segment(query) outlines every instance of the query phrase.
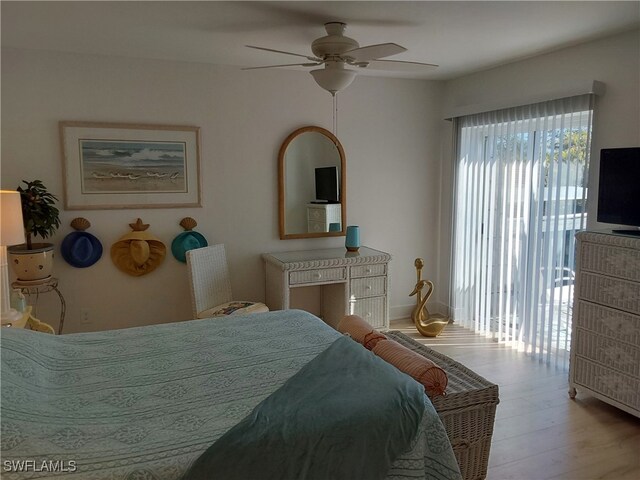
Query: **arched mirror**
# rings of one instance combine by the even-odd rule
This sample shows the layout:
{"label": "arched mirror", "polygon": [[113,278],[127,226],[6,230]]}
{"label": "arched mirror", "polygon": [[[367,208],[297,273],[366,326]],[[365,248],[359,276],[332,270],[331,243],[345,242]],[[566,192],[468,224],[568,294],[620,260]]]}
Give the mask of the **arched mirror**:
{"label": "arched mirror", "polygon": [[344,236],[346,227],[346,182],[344,150],[336,137],[326,129],[315,126],[308,126],[299,129],[290,134],[282,144],[279,154],[279,227],[281,239],[308,238],[331,236]]}

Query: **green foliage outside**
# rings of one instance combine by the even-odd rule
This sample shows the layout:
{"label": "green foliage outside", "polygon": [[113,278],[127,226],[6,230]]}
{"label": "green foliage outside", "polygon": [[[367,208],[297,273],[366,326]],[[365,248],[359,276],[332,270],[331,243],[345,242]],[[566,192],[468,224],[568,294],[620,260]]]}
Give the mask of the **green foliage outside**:
{"label": "green foliage outside", "polygon": [[581,165],[586,165],[589,150],[587,130],[582,129],[578,130],[567,131],[562,137],[561,143],[558,135],[551,137],[550,140],[554,142],[553,149],[548,148],[545,160],[545,166],[549,166],[552,161],[556,162],[560,159],[563,161]]}

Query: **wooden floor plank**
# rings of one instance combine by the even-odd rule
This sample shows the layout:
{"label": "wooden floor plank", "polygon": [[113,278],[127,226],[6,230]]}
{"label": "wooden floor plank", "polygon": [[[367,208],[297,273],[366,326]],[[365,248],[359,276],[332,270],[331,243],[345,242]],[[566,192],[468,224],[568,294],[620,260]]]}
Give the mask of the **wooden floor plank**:
{"label": "wooden floor plank", "polygon": [[522,353],[483,337],[455,324],[448,325],[438,338],[426,338],[419,334],[409,319],[391,321],[391,329],[400,331],[465,365],[489,380],[499,385],[500,401],[497,410],[487,478],[491,480],[596,480],[640,480],[640,419],[580,392],[574,401],[568,398],[568,373],[559,368],[544,365]]}

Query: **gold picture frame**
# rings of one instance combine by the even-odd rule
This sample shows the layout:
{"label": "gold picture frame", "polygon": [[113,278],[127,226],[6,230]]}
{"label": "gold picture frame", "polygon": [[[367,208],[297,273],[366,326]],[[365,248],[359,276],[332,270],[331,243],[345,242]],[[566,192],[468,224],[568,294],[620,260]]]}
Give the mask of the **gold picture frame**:
{"label": "gold picture frame", "polygon": [[200,127],[190,126],[60,121],[59,127],[64,179],[64,205],[67,210],[165,208],[201,207],[200,152]]}

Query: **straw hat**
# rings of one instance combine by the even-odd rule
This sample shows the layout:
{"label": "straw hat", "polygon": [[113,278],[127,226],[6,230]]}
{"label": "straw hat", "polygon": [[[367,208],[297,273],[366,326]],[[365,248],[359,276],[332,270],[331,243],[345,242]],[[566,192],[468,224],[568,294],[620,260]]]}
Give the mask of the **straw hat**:
{"label": "straw hat", "polygon": [[149,224],[143,224],[142,220],[138,218],[136,223],[129,224],[133,231],[123,236],[115,243],[111,246],[111,257],[116,267],[125,273],[135,276],[141,276],[149,273],[156,269],[164,260],[166,253],[166,246],[157,238],[147,231]]}

